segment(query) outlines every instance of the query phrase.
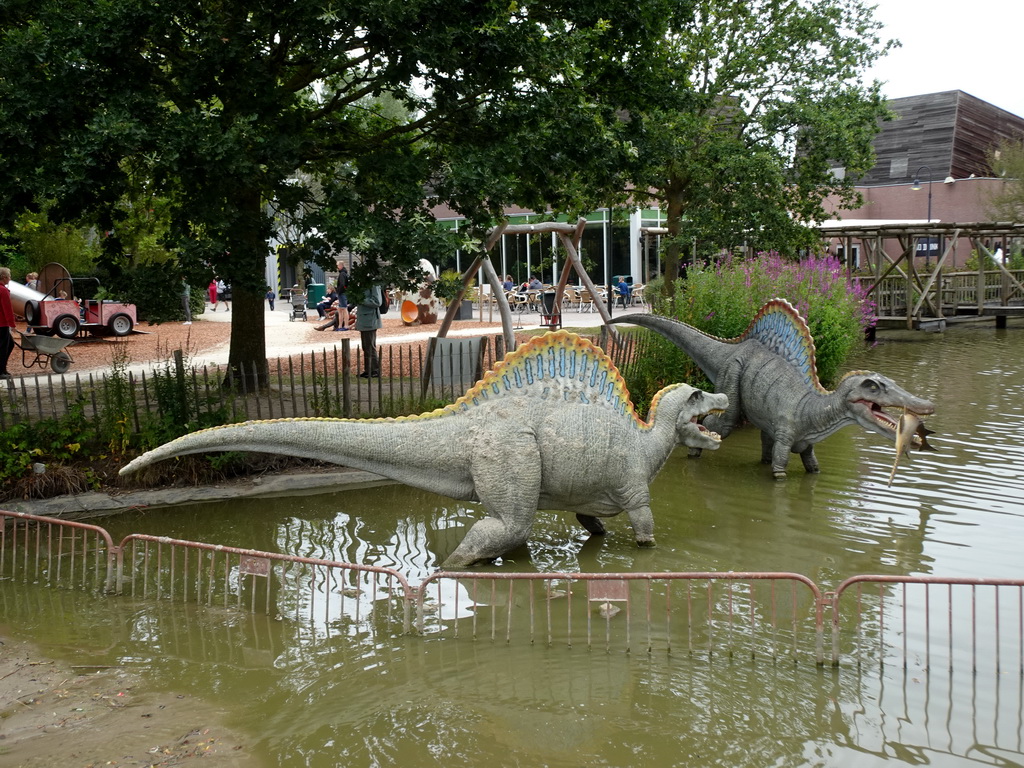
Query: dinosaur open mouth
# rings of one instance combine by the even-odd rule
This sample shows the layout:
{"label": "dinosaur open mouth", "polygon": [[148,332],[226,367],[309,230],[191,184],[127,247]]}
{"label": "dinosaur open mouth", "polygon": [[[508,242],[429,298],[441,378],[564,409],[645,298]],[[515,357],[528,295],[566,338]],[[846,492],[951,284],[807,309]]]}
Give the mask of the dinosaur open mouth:
{"label": "dinosaur open mouth", "polygon": [[695,424],[700,432],[711,438],[715,440],[722,440],[719,434],[708,429],[701,424],[697,421],[697,417],[694,417],[691,421],[691,423]]}
{"label": "dinosaur open mouth", "polygon": [[[895,432],[898,424],[898,418],[894,418],[889,414],[877,403],[864,400],[854,401],[863,406],[869,411],[871,415],[880,425],[889,430]],[[926,415],[907,410],[907,412],[912,413],[916,416],[920,417]]]}
{"label": "dinosaur open mouth", "polygon": [[895,431],[897,424],[897,420],[884,411],[884,410],[878,403],[863,401],[858,401],[865,406],[870,412],[873,418],[884,427],[890,430]]}

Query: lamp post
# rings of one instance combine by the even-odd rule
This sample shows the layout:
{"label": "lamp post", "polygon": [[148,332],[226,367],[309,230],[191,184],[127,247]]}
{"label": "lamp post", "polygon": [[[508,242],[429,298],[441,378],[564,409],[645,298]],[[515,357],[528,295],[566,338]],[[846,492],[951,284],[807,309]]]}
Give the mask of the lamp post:
{"label": "lamp post", "polygon": [[[931,220],[932,196],[932,169],[927,165],[923,165],[917,171],[911,189],[918,192],[922,187],[920,179],[922,171],[929,170],[928,187],[927,212],[927,218],[929,225]],[[930,269],[930,259],[931,237],[929,233],[926,243],[926,270]]]}

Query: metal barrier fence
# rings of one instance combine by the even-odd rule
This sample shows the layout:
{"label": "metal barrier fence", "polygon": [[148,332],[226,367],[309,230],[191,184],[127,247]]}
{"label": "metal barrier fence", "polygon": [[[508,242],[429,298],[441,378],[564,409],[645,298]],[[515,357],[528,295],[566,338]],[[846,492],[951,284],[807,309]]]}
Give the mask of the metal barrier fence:
{"label": "metal barrier fence", "polygon": [[110,591],[114,584],[115,548],[109,533],[100,527],[87,524],[8,512],[0,510],[0,578],[17,578],[49,586],[69,588],[75,587],[100,591]]}
{"label": "metal barrier fence", "polygon": [[117,549],[116,593],[143,599],[167,599],[249,611],[292,622],[316,634],[349,633],[352,628],[374,623],[377,630],[408,631],[415,594],[402,574],[390,569],[200,543],[134,533],[124,538]]}
{"label": "metal barrier fence", "polygon": [[419,585],[417,630],[422,633],[510,642],[582,644],[592,647],[677,651],[698,654],[823,660],[822,603],[820,589],[806,577],[794,573],[740,572],[718,573],[454,573],[438,572]]}
{"label": "metal barrier fence", "polygon": [[844,580],[829,599],[832,604],[833,662],[844,654],[859,663],[870,662],[880,665],[893,662],[906,668],[912,663],[926,669],[967,667],[976,672],[987,664],[996,672],[1015,671],[1024,677],[1024,579],[952,578],[909,576],[861,575]]}
{"label": "metal barrier fence", "polygon": [[109,533],[98,526],[0,510],[0,579],[153,601],[196,604],[290,621],[299,638],[314,641],[335,636],[384,636],[413,632],[438,640],[576,646],[596,649],[771,659],[802,663],[965,669],[1024,673],[1024,580],[861,575],[846,579],[833,591],[825,591],[803,574],[780,572],[576,573],[435,572],[416,587],[393,569],[135,534],[115,545]]}

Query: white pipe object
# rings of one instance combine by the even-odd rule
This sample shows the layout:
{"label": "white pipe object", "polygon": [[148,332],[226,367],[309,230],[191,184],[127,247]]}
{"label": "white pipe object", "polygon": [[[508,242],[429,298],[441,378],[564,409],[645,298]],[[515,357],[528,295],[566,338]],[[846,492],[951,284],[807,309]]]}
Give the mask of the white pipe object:
{"label": "white pipe object", "polygon": [[12,304],[15,314],[24,315],[25,304],[29,301],[41,301],[46,298],[46,294],[39,292],[13,280],[8,283],[8,288],[10,291]]}

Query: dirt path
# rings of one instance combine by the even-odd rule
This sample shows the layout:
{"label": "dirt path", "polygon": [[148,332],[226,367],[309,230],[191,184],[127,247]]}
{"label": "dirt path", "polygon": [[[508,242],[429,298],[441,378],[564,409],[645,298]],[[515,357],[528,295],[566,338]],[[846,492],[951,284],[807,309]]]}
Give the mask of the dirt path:
{"label": "dirt path", "polygon": [[38,649],[26,642],[14,640],[0,626],[0,764],[8,768],[89,768],[101,766],[169,766],[191,765],[201,757],[201,765],[213,768],[239,768],[263,765],[246,745],[248,740],[224,726],[216,709],[188,694],[146,691],[145,673],[122,668],[79,668],[44,656]]}
{"label": "dirt path", "polygon": [[[231,325],[231,313],[207,311],[188,326],[181,323],[137,324],[138,333],[121,339],[88,337],[66,348],[73,359],[69,374],[103,373],[110,369],[115,353],[119,351],[130,367],[149,367],[143,364],[161,363],[172,359],[174,350],[182,349],[191,363],[198,366],[226,364],[229,348]],[[316,332],[315,312],[308,321],[289,322],[287,313],[268,311],[265,316],[267,357],[271,359],[332,347],[346,337],[357,347],[360,334],[353,332]],[[383,319],[384,328],[378,332],[378,342],[382,345],[394,341],[419,341],[436,334],[440,326],[406,326],[397,315],[389,316]],[[9,370],[15,377],[50,374],[49,359],[45,358],[33,365],[34,353],[23,354],[20,349],[14,349],[9,362]],[[500,323],[473,320],[453,322],[450,335],[501,333]]]}

